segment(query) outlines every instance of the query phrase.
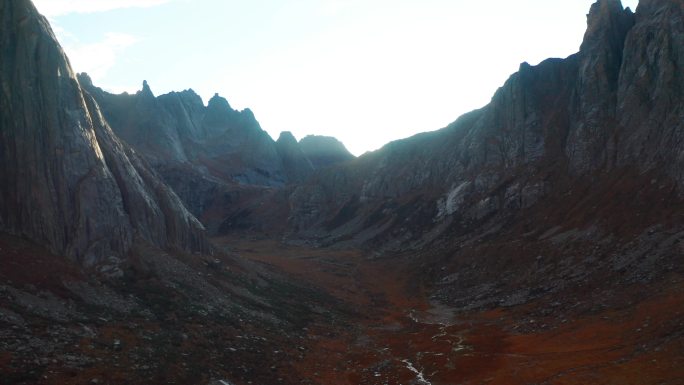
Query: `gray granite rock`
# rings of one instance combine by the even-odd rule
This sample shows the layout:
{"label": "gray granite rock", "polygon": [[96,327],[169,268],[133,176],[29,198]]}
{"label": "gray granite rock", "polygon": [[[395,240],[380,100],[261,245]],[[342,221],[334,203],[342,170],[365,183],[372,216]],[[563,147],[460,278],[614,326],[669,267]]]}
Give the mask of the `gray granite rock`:
{"label": "gray granite rock", "polygon": [[0,10],[0,55],[3,59],[0,63],[0,146],[0,230],[27,237],[59,254],[67,255],[88,266],[110,257],[126,256],[136,237],[161,247],[197,251],[209,249],[202,226],[184,207],[178,198],[136,154],[113,134],[92,97],[83,91],[48,23],[28,0],[4,2]]}

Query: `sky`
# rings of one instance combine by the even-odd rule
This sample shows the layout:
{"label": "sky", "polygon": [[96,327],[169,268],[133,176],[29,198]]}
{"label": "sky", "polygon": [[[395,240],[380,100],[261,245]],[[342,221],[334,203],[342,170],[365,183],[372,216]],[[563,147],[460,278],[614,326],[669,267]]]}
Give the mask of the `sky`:
{"label": "sky", "polygon": [[[494,0],[484,1],[462,0],[33,0],[41,13],[48,17],[76,72],[88,72],[96,85],[112,92],[136,92],[146,79],[156,95],[192,88],[206,101],[217,92],[226,98],[234,109],[251,108],[263,128],[276,140],[281,131],[290,131],[299,139],[310,134],[336,136],[356,155],[376,149],[390,141],[444,127],[464,113],[486,105],[494,93],[523,61],[534,65],[549,57],[566,57],[578,51],[586,26],[586,14],[594,0]],[[636,9],[637,0],[623,0],[623,5]]]}

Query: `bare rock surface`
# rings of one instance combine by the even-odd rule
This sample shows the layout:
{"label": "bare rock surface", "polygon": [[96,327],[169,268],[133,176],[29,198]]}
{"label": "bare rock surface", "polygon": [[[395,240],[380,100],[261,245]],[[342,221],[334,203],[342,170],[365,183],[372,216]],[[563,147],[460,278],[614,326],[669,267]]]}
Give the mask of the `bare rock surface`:
{"label": "bare rock surface", "polygon": [[0,48],[3,57],[0,70],[0,81],[3,91],[0,95],[0,182],[0,225],[4,231],[28,237],[60,254],[67,255],[88,265],[110,256],[125,256],[137,236],[158,246],[185,250],[208,250],[202,226],[184,207],[178,198],[145,163],[115,136],[103,118],[97,105],[89,94],[83,92],[66,58],[46,20],[40,16],[29,0],[3,2],[0,12],[2,22]]}

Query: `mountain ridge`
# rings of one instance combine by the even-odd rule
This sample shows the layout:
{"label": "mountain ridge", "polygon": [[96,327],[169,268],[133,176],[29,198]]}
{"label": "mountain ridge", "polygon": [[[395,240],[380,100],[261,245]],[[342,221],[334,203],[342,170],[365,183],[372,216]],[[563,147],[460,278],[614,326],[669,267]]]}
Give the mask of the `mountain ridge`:
{"label": "mountain ridge", "polygon": [[[321,175],[300,187],[301,191],[293,196],[294,223],[314,230],[307,233],[324,242],[336,242],[335,237],[348,240],[357,234],[361,239],[376,231],[387,232],[403,221],[402,214],[369,227],[367,222],[347,223],[347,228],[336,234],[326,225],[345,207],[366,208],[368,216],[387,205],[388,200],[401,207],[410,196],[422,196],[415,213],[417,217],[436,216],[440,211],[440,202],[452,202],[450,211],[471,221],[533,205],[547,195],[559,193],[550,182],[561,175],[570,178],[592,178],[626,168],[658,171],[680,180],[676,143],[657,142],[668,131],[670,136],[682,134],[681,111],[681,83],[671,70],[680,66],[682,30],[676,22],[683,15],[679,2],[666,0],[651,2],[638,8],[635,16],[615,0],[600,0],[592,8],[588,17],[588,28],[581,50],[565,59],[548,59],[535,66],[524,63],[494,95],[490,104],[463,116],[444,129],[388,144],[381,150],[362,156],[353,163],[338,167],[328,175]],[[649,101],[636,101],[635,95],[647,95],[659,90],[638,87],[648,84],[648,77],[672,79],[671,84],[659,88],[660,94],[652,94]],[[660,124],[650,124],[645,106],[666,103],[658,109],[658,115],[668,117]],[[311,218],[310,201],[300,198],[319,195],[322,202],[332,202],[332,209],[319,208]],[[668,160],[640,161],[633,148],[647,158],[668,152]],[[656,29],[661,41],[650,43],[646,37]],[[420,224],[409,237],[423,246],[419,234]],[[676,51],[660,54],[655,47],[664,44]],[[649,132],[647,140],[634,140],[644,128]],[[640,81],[626,80],[647,69],[649,75],[643,74]],[[639,63],[646,52],[650,52],[650,64]],[[426,226],[437,230],[439,224]]]}

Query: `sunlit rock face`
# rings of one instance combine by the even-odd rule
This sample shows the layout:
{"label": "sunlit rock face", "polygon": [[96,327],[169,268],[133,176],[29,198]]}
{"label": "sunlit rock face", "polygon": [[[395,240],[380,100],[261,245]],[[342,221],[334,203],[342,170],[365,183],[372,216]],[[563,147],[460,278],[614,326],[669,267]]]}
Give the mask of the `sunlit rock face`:
{"label": "sunlit rock face", "polygon": [[106,258],[126,256],[136,237],[160,247],[196,251],[208,250],[201,224],[189,214],[175,194],[124,144],[113,134],[92,97],[83,91],[47,22],[28,0],[13,0],[0,3],[0,51],[2,58],[0,62],[0,186],[0,230],[23,236],[88,265],[96,263]]}

